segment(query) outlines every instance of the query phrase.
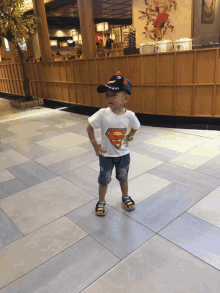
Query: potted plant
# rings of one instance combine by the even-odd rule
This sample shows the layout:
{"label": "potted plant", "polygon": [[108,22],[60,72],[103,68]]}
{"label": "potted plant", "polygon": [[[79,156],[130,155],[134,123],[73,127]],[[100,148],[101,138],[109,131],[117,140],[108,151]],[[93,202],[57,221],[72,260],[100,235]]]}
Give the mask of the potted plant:
{"label": "potted plant", "polygon": [[8,40],[12,54],[18,53],[21,62],[22,70],[24,78],[23,82],[23,86],[25,94],[24,99],[20,99],[27,104],[32,104],[27,101],[33,101],[35,98],[31,96],[30,90],[29,77],[27,67],[25,60],[25,55],[26,49],[22,48],[23,43],[24,39],[27,42],[31,40],[37,26],[37,22],[41,20],[35,15],[24,15],[24,0],[5,0],[0,2],[0,48],[5,38]]}

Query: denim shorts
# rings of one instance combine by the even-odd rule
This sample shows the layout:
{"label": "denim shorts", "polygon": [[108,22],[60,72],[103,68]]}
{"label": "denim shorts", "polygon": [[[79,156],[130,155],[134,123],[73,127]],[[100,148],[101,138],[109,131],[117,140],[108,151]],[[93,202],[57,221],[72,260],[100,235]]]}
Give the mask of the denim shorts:
{"label": "denim shorts", "polygon": [[115,165],[116,169],[116,179],[121,182],[123,182],[127,181],[129,168],[130,164],[130,153],[120,157],[109,157],[99,156],[100,174],[98,179],[98,183],[102,185],[108,185],[111,181],[111,180],[112,171]]}

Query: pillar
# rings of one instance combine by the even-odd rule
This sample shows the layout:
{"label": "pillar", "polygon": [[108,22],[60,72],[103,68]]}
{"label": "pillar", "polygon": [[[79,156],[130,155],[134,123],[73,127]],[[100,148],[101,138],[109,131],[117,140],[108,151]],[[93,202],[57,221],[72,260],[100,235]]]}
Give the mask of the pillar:
{"label": "pillar", "polygon": [[48,28],[44,0],[31,0],[33,1],[34,13],[40,18],[40,22],[37,23],[37,28],[39,39],[40,49],[41,53],[42,61],[52,61],[52,54],[50,44]]}
{"label": "pillar", "polygon": [[37,30],[36,30],[32,38],[33,49],[34,53],[34,58],[40,58],[41,54],[41,51],[39,41],[38,34]]}
{"label": "pillar", "polygon": [[96,56],[95,34],[95,30],[93,12],[93,5],[92,0],[78,0],[78,5],[80,24],[83,47],[83,52],[84,58],[95,58]]}

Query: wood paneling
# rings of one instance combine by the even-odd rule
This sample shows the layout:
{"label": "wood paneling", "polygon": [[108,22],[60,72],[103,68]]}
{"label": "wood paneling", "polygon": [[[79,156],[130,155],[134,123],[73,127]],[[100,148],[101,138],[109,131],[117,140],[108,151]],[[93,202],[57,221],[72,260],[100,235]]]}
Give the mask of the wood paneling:
{"label": "wood paneling", "polygon": [[142,76],[141,67],[142,69],[141,59],[139,55],[135,55],[133,56],[128,58],[129,75],[128,78],[133,86],[134,83],[135,85],[142,84]]}
{"label": "wood paneling", "polygon": [[155,114],[157,111],[157,88],[156,86],[154,87],[144,87],[143,90],[144,104],[143,113],[151,114]]}
{"label": "wood paneling", "polygon": [[133,86],[132,89],[132,95],[130,97],[129,101],[125,105],[126,109],[128,106],[128,109],[132,109],[133,112],[142,113],[143,113],[142,100],[142,93],[141,95],[142,90],[141,86]]}
{"label": "wood paneling", "polygon": [[193,84],[193,70],[194,54],[191,50],[190,52],[183,52],[178,52],[176,60],[176,80],[177,84]]}
{"label": "wood paneling", "polygon": [[160,86],[158,92],[158,105],[157,114],[166,115],[173,115],[174,111],[173,107],[173,103],[174,89],[175,88],[166,86],[167,87]]}
{"label": "wood paneling", "polygon": [[174,73],[175,57],[174,53],[170,54],[170,53],[166,54],[159,54],[158,57],[158,84],[163,84],[161,85],[168,84],[174,84]]}
{"label": "wood paneling", "polygon": [[97,66],[98,80],[98,84],[106,84],[106,83],[108,80],[106,76],[105,63],[105,62],[104,58],[100,58],[102,59],[97,59]]}
{"label": "wood paneling", "polygon": [[[132,84],[132,93],[129,100],[125,107],[137,113],[155,114],[181,116],[199,116],[220,117],[220,58],[218,49],[206,49],[198,50],[163,53],[102,58],[92,59],[85,59],[62,61],[27,63],[30,81],[30,86],[32,95],[58,101],[62,101],[70,103],[104,108],[107,106],[105,102],[105,94],[101,94],[97,93],[97,86],[101,84],[106,84],[111,76],[115,75],[116,71],[121,71],[121,74],[129,79]],[[21,64],[0,64],[0,92],[13,93],[15,94],[24,95],[23,84],[23,77]]]}
{"label": "wood paneling", "polygon": [[204,50],[206,51],[198,51],[197,53],[196,72],[196,78],[195,83],[214,83],[214,78],[216,57],[216,50],[214,51]]}
{"label": "wood paneling", "polygon": [[128,78],[127,75],[128,77],[128,65],[127,58],[128,60],[127,56],[122,56],[124,57],[119,57],[115,58],[116,68],[116,72],[114,74],[118,71],[120,71],[123,77],[124,76]]}
{"label": "wood paneling", "polygon": [[197,116],[212,116],[212,106],[214,91],[214,87],[212,86],[196,86],[195,97],[195,111],[194,115]]}
{"label": "wood paneling", "polygon": [[145,85],[148,84],[157,84],[157,62],[156,58],[157,59],[155,55],[149,55],[151,56],[144,55],[143,57],[142,55],[142,59],[143,75],[143,82]]}
{"label": "wood paneling", "polygon": [[191,86],[178,86],[176,90],[176,100],[175,115],[178,116],[189,116],[189,112],[191,114],[192,97],[193,93],[193,87]]}

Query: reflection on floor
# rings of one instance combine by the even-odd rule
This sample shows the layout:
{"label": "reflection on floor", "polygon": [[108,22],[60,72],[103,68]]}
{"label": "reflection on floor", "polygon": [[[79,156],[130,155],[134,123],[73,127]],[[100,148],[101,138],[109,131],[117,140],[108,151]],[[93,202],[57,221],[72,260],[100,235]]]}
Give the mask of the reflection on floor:
{"label": "reflection on floor", "polygon": [[[129,146],[131,153],[131,161],[129,171],[128,195],[135,201],[136,209],[130,213],[124,210],[121,200],[121,190],[113,169],[111,182],[108,186],[106,197],[106,216],[102,218],[95,215],[95,206],[98,200],[98,191],[99,161],[89,140],[86,129],[89,116],[41,107],[20,111],[10,108],[7,100],[1,99],[0,138],[0,293],[13,292],[37,293],[44,292],[78,292],[88,293],[95,292],[116,293],[139,292],[143,293],[200,292],[220,292],[220,132],[215,130],[203,130],[145,126],[141,125]],[[101,130],[96,128],[95,136],[101,144]]]}

